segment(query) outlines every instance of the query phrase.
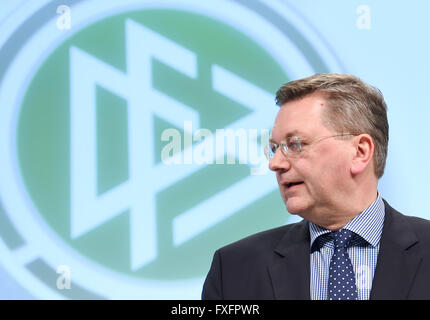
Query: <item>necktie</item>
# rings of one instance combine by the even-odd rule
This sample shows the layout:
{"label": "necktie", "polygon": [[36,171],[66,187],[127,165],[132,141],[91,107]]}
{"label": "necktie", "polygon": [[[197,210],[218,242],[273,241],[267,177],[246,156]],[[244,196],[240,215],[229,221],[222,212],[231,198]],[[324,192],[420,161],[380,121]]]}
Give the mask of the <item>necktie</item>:
{"label": "necktie", "polygon": [[328,298],[330,300],[357,300],[358,297],[353,268],[350,258],[347,252],[347,248],[350,244],[352,238],[354,234],[353,232],[345,229],[340,230],[332,233],[335,248],[334,253],[331,259],[329,271]]}

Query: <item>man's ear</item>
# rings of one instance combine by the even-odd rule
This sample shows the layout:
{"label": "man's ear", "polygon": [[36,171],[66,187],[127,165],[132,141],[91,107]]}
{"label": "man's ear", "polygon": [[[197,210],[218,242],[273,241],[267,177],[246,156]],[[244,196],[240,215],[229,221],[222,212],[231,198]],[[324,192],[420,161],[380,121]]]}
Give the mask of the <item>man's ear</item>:
{"label": "man's ear", "polygon": [[351,169],[351,174],[356,175],[362,173],[370,165],[372,165],[373,156],[374,152],[374,145],[373,140],[370,135],[366,134],[360,134],[354,138],[354,143],[355,153],[352,160]]}

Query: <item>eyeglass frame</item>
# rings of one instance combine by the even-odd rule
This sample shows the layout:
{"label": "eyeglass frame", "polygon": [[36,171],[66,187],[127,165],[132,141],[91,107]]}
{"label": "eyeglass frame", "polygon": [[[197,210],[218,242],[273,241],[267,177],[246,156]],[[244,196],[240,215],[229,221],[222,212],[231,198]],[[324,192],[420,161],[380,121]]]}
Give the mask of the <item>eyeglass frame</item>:
{"label": "eyeglass frame", "polygon": [[[269,161],[273,158],[279,148],[280,147],[281,147],[281,151],[284,155],[285,156],[297,155],[301,153],[302,151],[302,142],[300,137],[296,136],[290,136],[280,142],[279,144],[270,139],[268,144],[266,145],[264,149],[264,153],[266,157]],[[300,149],[296,152],[290,152],[286,140],[292,138],[296,138],[298,141],[298,149]],[[323,140],[330,138],[344,136],[355,136],[354,134],[348,133],[341,133],[343,134],[338,134],[334,135],[321,137],[312,142],[306,144],[312,145],[310,144],[315,144]],[[271,144],[277,145],[276,146],[276,148],[274,152],[272,151],[273,155],[271,158],[269,155],[269,148]]]}

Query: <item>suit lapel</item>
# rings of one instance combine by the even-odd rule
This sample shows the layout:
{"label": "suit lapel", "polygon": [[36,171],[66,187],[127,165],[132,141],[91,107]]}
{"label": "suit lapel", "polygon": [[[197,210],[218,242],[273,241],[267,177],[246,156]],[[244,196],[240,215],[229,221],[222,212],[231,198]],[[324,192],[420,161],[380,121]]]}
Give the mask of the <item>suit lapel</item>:
{"label": "suit lapel", "polygon": [[304,220],[292,226],[290,230],[285,235],[274,250],[279,258],[269,268],[269,273],[271,278],[275,299],[297,299],[310,300],[310,240],[308,223]]}
{"label": "suit lapel", "polygon": [[413,281],[414,276],[422,260],[418,239],[406,219],[402,215],[392,208],[385,201],[385,219],[381,239],[379,253],[373,281],[370,299],[407,299],[408,293]]}

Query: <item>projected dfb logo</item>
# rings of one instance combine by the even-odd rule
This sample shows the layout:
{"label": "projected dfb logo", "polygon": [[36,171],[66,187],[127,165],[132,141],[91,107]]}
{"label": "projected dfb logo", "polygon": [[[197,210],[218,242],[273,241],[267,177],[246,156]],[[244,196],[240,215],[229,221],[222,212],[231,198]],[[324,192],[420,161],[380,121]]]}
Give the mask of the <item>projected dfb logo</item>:
{"label": "projected dfb logo", "polygon": [[[19,50],[23,53],[11,62],[4,79],[13,74],[22,83],[2,81],[1,104],[11,106],[5,113],[2,140],[7,156],[3,161],[2,199],[5,210],[1,215],[19,240],[10,246],[7,232],[1,233],[6,245],[2,250],[18,257],[9,269],[19,264],[22,271],[12,273],[36,296],[77,298],[98,297],[127,298],[198,298],[213,252],[218,247],[252,233],[285,223],[289,219],[277,191],[276,182],[271,174],[251,175],[249,163],[224,161],[234,149],[214,150],[213,162],[202,165],[192,160],[195,150],[223,136],[215,130],[270,129],[277,111],[273,95],[280,85],[291,79],[315,73],[340,70],[335,60],[312,31],[287,8],[274,2],[220,1],[216,3],[193,1],[179,2],[136,1],[140,7],[108,2],[104,8],[96,10],[77,0],[71,10],[73,18],[72,34],[53,34],[48,22]],[[181,145],[176,157],[182,159],[181,163],[166,165],[160,157],[166,142],[160,139],[167,128],[180,131]],[[68,265],[72,277],[71,290],[55,290],[55,270],[60,265]],[[198,140],[194,131],[201,127],[214,134]],[[250,143],[259,146],[262,141],[258,136]],[[192,123],[192,130],[183,124]]]}

